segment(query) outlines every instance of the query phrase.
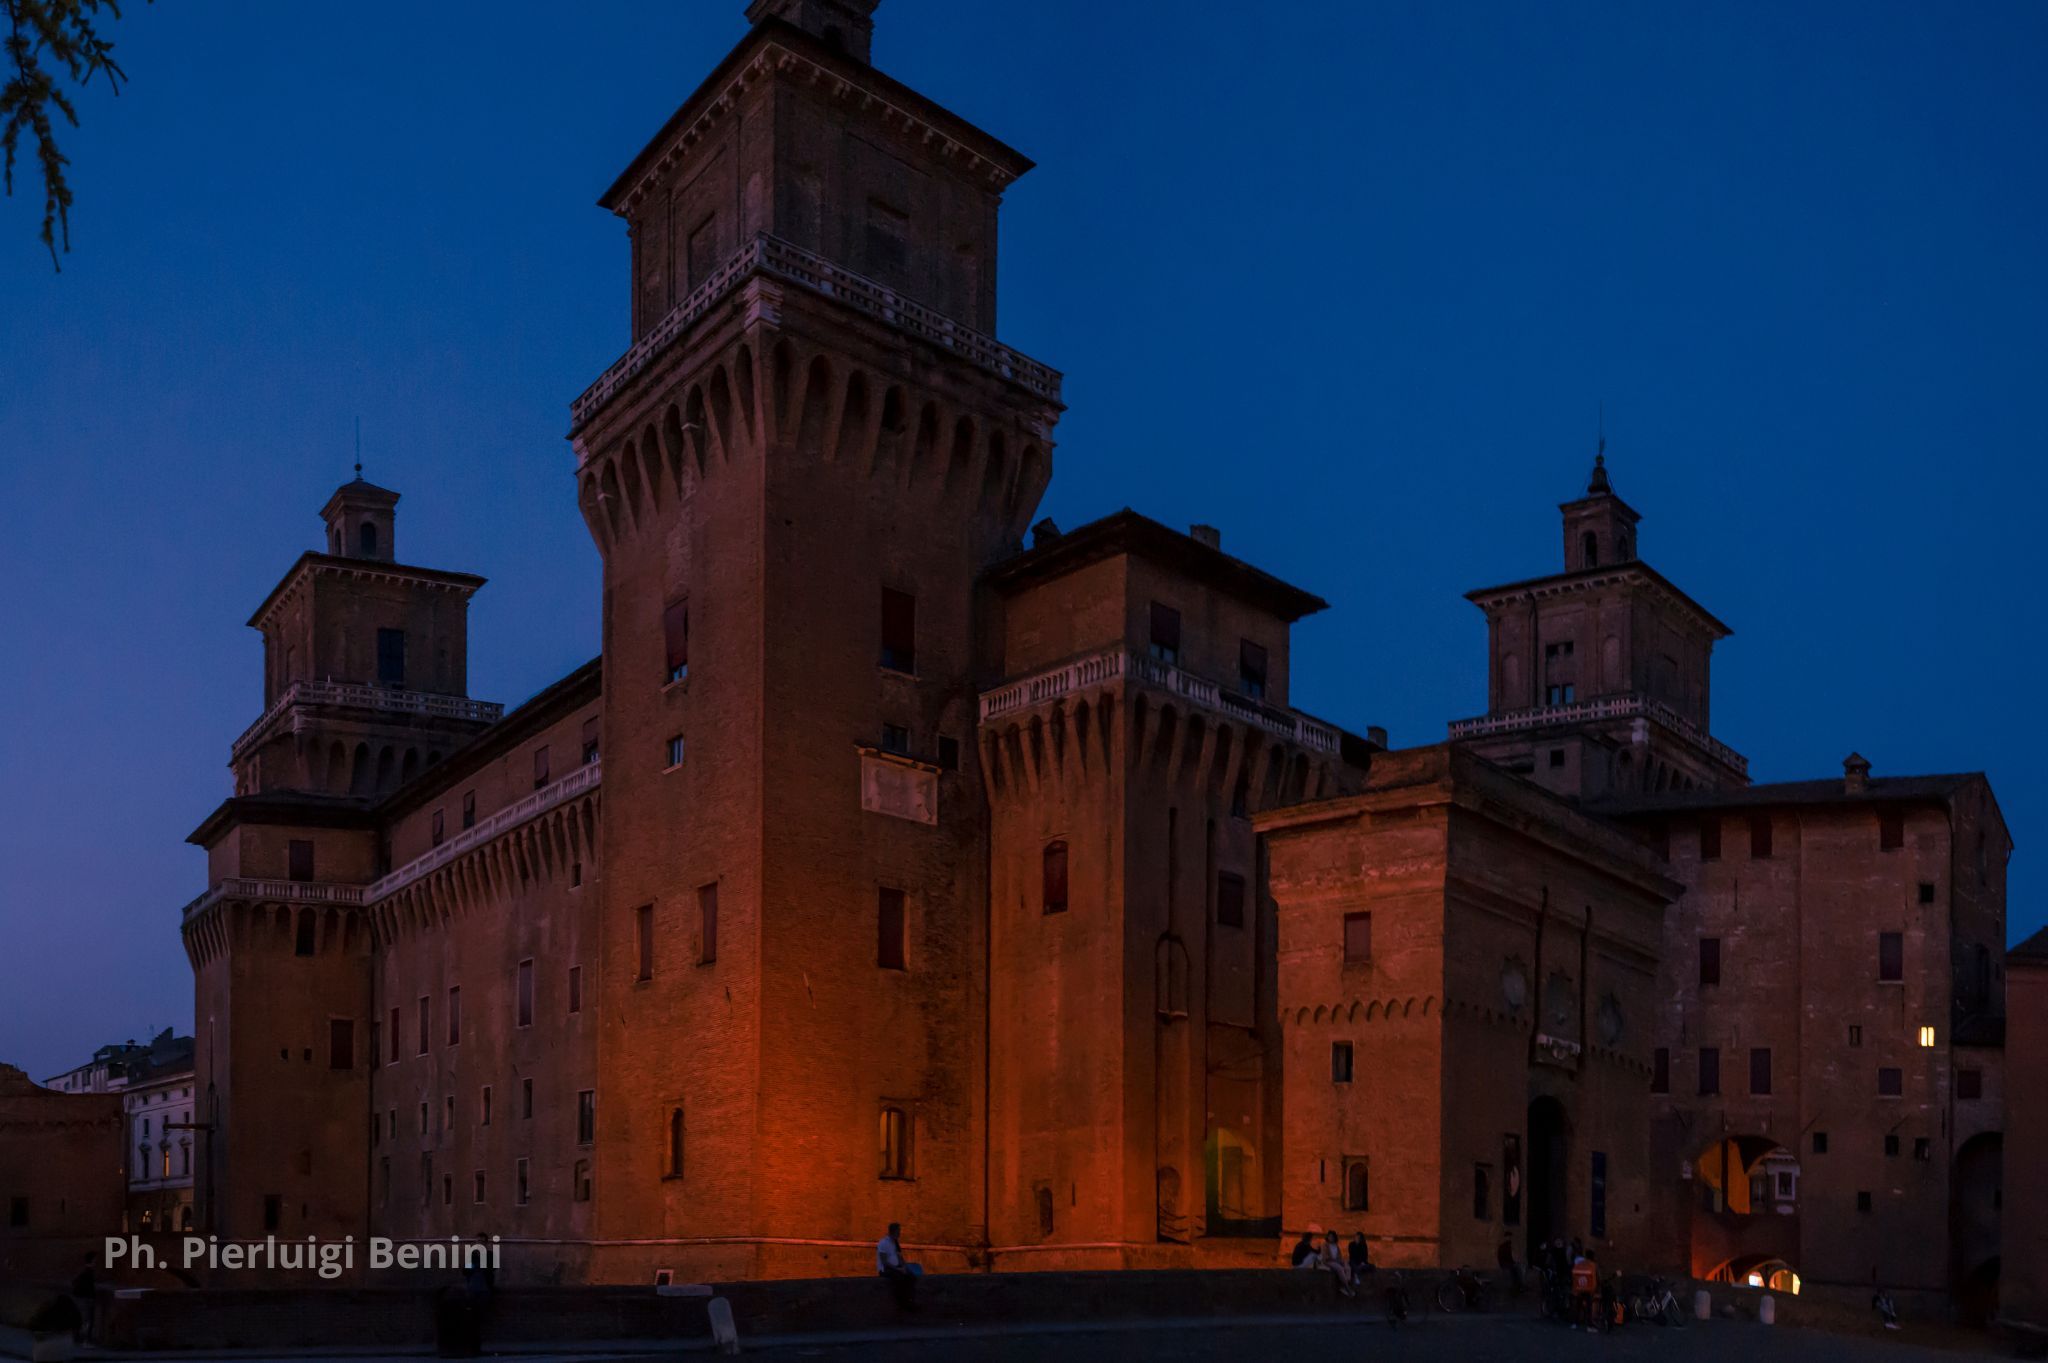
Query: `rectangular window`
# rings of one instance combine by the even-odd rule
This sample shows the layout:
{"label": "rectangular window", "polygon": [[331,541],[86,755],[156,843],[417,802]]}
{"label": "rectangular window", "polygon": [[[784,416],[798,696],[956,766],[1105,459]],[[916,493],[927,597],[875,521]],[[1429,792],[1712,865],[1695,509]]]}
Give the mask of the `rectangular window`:
{"label": "rectangular window", "polygon": [[1343,940],[1344,960],[1346,964],[1368,964],[1372,958],[1372,914],[1368,912],[1346,913],[1343,922]]}
{"label": "rectangular window", "polygon": [[573,1014],[580,1013],[582,1004],[581,969],[580,965],[570,967],[568,974],[568,1013]]}
{"label": "rectangular window", "polygon": [[581,761],[585,766],[599,761],[601,753],[601,738],[600,717],[592,716],[585,720],[582,729]]}
{"label": "rectangular window", "polygon": [[1352,1042],[1346,1041],[1332,1042],[1331,1055],[1331,1078],[1333,1083],[1352,1083],[1354,1069],[1354,1047]]}
{"label": "rectangular window", "polygon": [[311,908],[302,908],[298,913],[295,924],[295,955],[302,957],[310,957],[316,954],[316,918]]}
{"label": "rectangular window", "polygon": [[1856,1195],[1856,1210],[1860,1213],[1869,1213],[1872,1209],[1872,1193],[1866,1190],[1859,1190]]}
{"label": "rectangular window", "polygon": [[529,1201],[528,1159],[521,1158],[515,1161],[515,1195],[517,1205],[526,1206]]}
{"label": "rectangular window", "polygon": [[263,1229],[267,1232],[276,1232],[281,1228],[282,1210],[282,1197],[279,1193],[264,1194],[262,1219]]}
{"label": "rectangular window", "polygon": [[492,1114],[492,1085],[483,1085],[480,1091],[480,1124],[487,1126],[491,1124]]}
{"label": "rectangular window", "polygon": [[1752,859],[1770,859],[1773,854],[1773,826],[1769,814],[1754,814],[1749,819],[1750,837],[1750,854]]}
{"label": "rectangular window", "polygon": [[665,675],[667,683],[672,684],[686,679],[688,671],[689,614],[687,598],[680,598],[666,605],[663,614],[663,630],[665,649]]}
{"label": "rectangular window", "polygon": [[906,1180],[912,1177],[912,1149],[913,1129],[909,1112],[905,1107],[886,1103],[879,1111],[879,1137],[880,1177],[884,1179]]}
{"label": "rectangular window", "polygon": [[1816,1155],[1825,1155],[1828,1151],[1828,1133],[1824,1131],[1816,1131],[1812,1133],[1811,1142],[1812,1153]]}
{"label": "rectangular window", "polygon": [[699,964],[713,964],[717,956],[718,910],[718,885],[714,882],[699,887],[698,894],[700,925],[700,939]]}
{"label": "rectangular window", "polygon": [[904,890],[883,888],[878,891],[878,915],[877,962],[879,969],[902,970],[906,968],[905,953],[906,919]]}
{"label": "rectangular window", "polygon": [[882,751],[899,755],[908,755],[910,750],[910,732],[907,726],[892,724],[883,724],[879,747]]}
{"label": "rectangular window", "polygon": [[431,814],[430,846],[437,847],[443,843],[445,834],[444,811],[437,807]]}
{"label": "rectangular window", "polygon": [[912,594],[885,588],[881,592],[881,645],[880,664],[883,668],[907,674],[916,672],[915,637],[916,600]]}
{"label": "rectangular window", "polygon": [[404,687],[406,678],[406,635],[403,629],[378,628],[376,637],[378,678],[380,684],[389,687]]}
{"label": "rectangular window", "polygon": [[1268,656],[1265,648],[1248,640],[1240,640],[1240,691],[1251,699],[1262,699],[1267,695],[1268,675]]}
{"label": "rectangular window", "polygon": [[531,1026],[534,1016],[534,961],[530,958],[520,962],[517,967],[516,990],[517,1026],[522,1027]]}
{"label": "rectangular window", "polygon": [[1041,894],[1042,912],[1047,915],[1066,912],[1068,905],[1068,849],[1065,840],[1048,843],[1043,850],[1042,859]]}
{"label": "rectangular window", "polygon": [[960,764],[960,750],[958,738],[942,736],[937,741],[937,765],[944,771],[958,771]]}
{"label": "rectangular window", "polygon": [[1245,923],[1245,882],[1242,876],[1230,873],[1220,873],[1217,879],[1216,902],[1216,921],[1221,925],[1242,928]]}
{"label": "rectangular window", "polygon": [[330,1023],[330,1069],[340,1071],[352,1070],[354,1066],[354,1040],[353,1021],[348,1019],[332,1019]]}
{"label": "rectangular window", "polygon": [[1879,815],[1880,831],[1880,850],[1885,851],[1899,850],[1904,844],[1904,822],[1903,813],[1898,811],[1883,811]]}
{"label": "rectangular window", "polygon": [[447,995],[448,1021],[448,1045],[460,1044],[461,1034],[460,987],[450,986]]}
{"label": "rectangular window", "polygon": [[686,742],[682,735],[673,735],[666,742],[666,766],[670,769],[678,768],[684,764],[686,753]]}
{"label": "rectangular window", "polygon": [[1591,1235],[1596,1238],[1604,1238],[1606,1234],[1607,1157],[1605,1152],[1595,1151],[1591,1155],[1590,1208],[1589,1227]]}
{"label": "rectangular window", "polygon": [[1902,1069],[1895,1067],[1880,1067],[1878,1071],[1877,1090],[1879,1096],[1888,1097],[1902,1097]]}
{"label": "rectangular window", "polygon": [[1651,1081],[1651,1093],[1656,1094],[1668,1094],[1670,1090],[1670,1053],[1668,1048],[1659,1047],[1654,1050],[1653,1061],[1653,1073]]}
{"label": "rectangular window", "polygon": [[577,1096],[577,1114],[576,1121],[577,1141],[578,1145],[590,1145],[594,1143],[595,1131],[595,1101],[594,1090],[580,1090]]}
{"label": "rectangular window", "polygon": [[475,826],[476,820],[476,795],[474,789],[463,793],[461,811],[461,827],[466,830]]}
{"label": "rectangular window", "polygon": [[1931,1025],[1923,1025],[1918,1028],[1918,1045],[1922,1048],[1932,1048],[1936,1043],[1936,1029]]}
{"label": "rectangular window", "polygon": [[426,1056],[430,1049],[430,997],[423,996],[418,999],[417,1054]]}
{"label": "rectangular window", "polygon": [[1701,985],[1718,985],[1721,980],[1721,968],[1720,939],[1713,937],[1701,937],[1699,941],[1699,981]]}
{"label": "rectangular window", "polygon": [[1878,977],[1880,982],[1903,982],[1903,935],[1897,932],[1880,933]]}
{"label": "rectangular window", "polygon": [[366,1058],[370,1066],[375,1069],[380,1063],[383,1055],[380,1023],[377,1017],[373,1016],[369,1019]]}
{"label": "rectangular window", "polygon": [[310,840],[293,839],[288,842],[288,878],[295,882],[311,882],[315,877],[314,843]]}
{"label": "rectangular window", "polygon": [[573,1167],[572,1184],[572,1196],[576,1202],[587,1202],[591,1200],[592,1191],[591,1168],[589,1159],[576,1161]]}
{"label": "rectangular window", "polygon": [[1772,1091],[1771,1054],[1770,1048],[1752,1048],[1750,1052],[1750,1093],[1754,1096],[1769,1096]]}
{"label": "rectangular window", "polygon": [[1861,1025],[1851,1024],[1848,1028],[1848,1045],[1853,1048],[1860,1048],[1863,1040]]}
{"label": "rectangular window", "polygon": [[473,1173],[473,1203],[480,1205],[486,1202],[486,1176],[484,1171],[478,1170]]}
{"label": "rectangular window", "polygon": [[635,923],[638,966],[636,979],[641,981],[652,980],[654,972],[654,953],[655,949],[653,905],[642,905],[635,910]]}
{"label": "rectangular window", "polygon": [[423,1137],[429,1133],[429,1104],[424,1100],[419,1103],[419,1133]]}
{"label": "rectangular window", "polygon": [[1344,1209],[1348,1211],[1369,1211],[1369,1162],[1365,1157],[1346,1159],[1344,1163]]}
{"label": "rectangular window", "polygon": [[1883,1138],[1883,1153],[1887,1158],[1896,1157],[1900,1151],[1899,1137],[1894,1133],[1887,1133]]}
{"label": "rectangular window", "polygon": [[1916,1161],[1925,1162],[1931,1160],[1931,1137],[1916,1137],[1914,1143],[1913,1157]]}
{"label": "rectangular window", "polygon": [[27,1228],[30,1223],[29,1206],[29,1197],[17,1195],[10,1198],[8,1223],[11,1228],[20,1229]]}
{"label": "rectangular window", "polygon": [[1702,817],[1699,827],[1699,858],[1702,862],[1718,860],[1721,856],[1721,840],[1722,828],[1720,816],[1715,815]]}
{"label": "rectangular window", "polygon": [[1153,659],[1177,666],[1181,655],[1181,613],[1176,609],[1154,600],[1149,606],[1149,654]]}
{"label": "rectangular window", "polygon": [[1473,1215],[1476,1220],[1490,1221],[1492,1216],[1490,1191],[1491,1177],[1490,1166],[1481,1163],[1474,1165],[1473,1176]]}
{"label": "rectangular window", "polygon": [[1701,1047],[1699,1053],[1698,1095],[1703,1096],[1715,1096],[1720,1093],[1719,1074],[1719,1050],[1714,1047]]}
{"label": "rectangular window", "polygon": [[521,1084],[521,1111],[522,1119],[530,1120],[533,1116],[534,1110],[534,1086],[532,1078],[524,1078]]}
{"label": "rectangular window", "polygon": [[455,1124],[456,1112],[454,1095],[450,1094],[444,1097],[443,1124],[443,1130],[452,1133]]}
{"label": "rectangular window", "polygon": [[1959,1100],[1975,1100],[1983,1097],[1982,1071],[1978,1069],[1962,1069],[1957,1072],[1956,1095]]}
{"label": "rectangular window", "polygon": [[389,1042],[389,1061],[395,1064],[400,1060],[401,1012],[398,1007],[392,1007],[389,1011],[389,1024],[388,1028]]}
{"label": "rectangular window", "polygon": [[1932,905],[1935,901],[1935,886],[1933,882],[1918,882],[1917,889],[1917,902],[1922,905]]}

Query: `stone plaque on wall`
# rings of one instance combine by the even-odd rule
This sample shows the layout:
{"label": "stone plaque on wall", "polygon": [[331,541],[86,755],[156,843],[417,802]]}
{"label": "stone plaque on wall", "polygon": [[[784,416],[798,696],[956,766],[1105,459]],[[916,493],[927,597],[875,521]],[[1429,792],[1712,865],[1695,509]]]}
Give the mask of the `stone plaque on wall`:
{"label": "stone plaque on wall", "polygon": [[864,749],[861,755],[861,797],[864,810],[935,826],[937,822],[938,773],[936,768]]}

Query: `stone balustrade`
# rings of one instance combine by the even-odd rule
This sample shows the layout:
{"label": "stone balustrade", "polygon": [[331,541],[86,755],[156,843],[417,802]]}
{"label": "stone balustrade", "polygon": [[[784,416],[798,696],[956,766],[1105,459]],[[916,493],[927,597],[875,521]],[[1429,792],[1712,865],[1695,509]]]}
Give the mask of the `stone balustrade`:
{"label": "stone balustrade", "polygon": [[684,334],[716,304],[756,273],[783,279],[839,301],[864,314],[956,354],[979,367],[1055,402],[1061,398],[1062,374],[883,285],[844,268],[815,253],[775,237],[761,233],[717,268],[571,404],[571,434],[585,426],[627,383]]}
{"label": "stone balustrade", "polygon": [[1321,753],[1335,753],[1340,743],[1337,729],[1292,711],[1267,706],[1174,665],[1120,647],[1071,661],[982,694],[979,717],[984,724],[1009,714],[1032,708],[1070,693],[1125,678],[1168,692],[1190,703]]}
{"label": "stone balustrade", "polygon": [[1677,733],[1732,769],[1746,775],[1747,759],[1685,718],[1668,705],[1636,694],[1583,701],[1565,705],[1532,707],[1451,722],[1448,736],[1455,741],[1564,725],[1619,720],[1649,719]]}
{"label": "stone balustrade", "polygon": [[370,684],[337,682],[325,679],[294,682],[234,743],[230,758],[237,761],[265,735],[275,720],[298,706],[332,705],[385,712],[495,724],[504,714],[500,703]]}
{"label": "stone balustrade", "polygon": [[229,876],[191,900],[181,911],[181,920],[189,920],[212,905],[225,900],[241,900],[261,902],[354,906],[364,904],[364,886],[330,882],[283,880]]}

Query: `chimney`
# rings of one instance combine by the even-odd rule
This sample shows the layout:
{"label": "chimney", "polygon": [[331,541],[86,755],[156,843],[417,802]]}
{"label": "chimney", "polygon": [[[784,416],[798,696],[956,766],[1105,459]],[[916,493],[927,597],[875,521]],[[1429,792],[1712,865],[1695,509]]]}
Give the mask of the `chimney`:
{"label": "chimney", "polygon": [[1863,794],[1867,789],[1871,763],[1858,753],[1852,752],[1843,762],[1845,794]]}
{"label": "chimney", "polygon": [[1211,548],[1220,550],[1221,540],[1220,530],[1216,527],[1204,524],[1195,524],[1190,526],[1189,534],[1194,540]]}
{"label": "chimney", "polygon": [[1375,745],[1382,750],[1386,750],[1389,746],[1387,729],[1383,726],[1371,725],[1367,727],[1365,736],[1368,742]]}
{"label": "chimney", "polygon": [[1059,538],[1061,533],[1055,521],[1048,517],[1042,519],[1032,526],[1032,548],[1040,548],[1046,546]]}

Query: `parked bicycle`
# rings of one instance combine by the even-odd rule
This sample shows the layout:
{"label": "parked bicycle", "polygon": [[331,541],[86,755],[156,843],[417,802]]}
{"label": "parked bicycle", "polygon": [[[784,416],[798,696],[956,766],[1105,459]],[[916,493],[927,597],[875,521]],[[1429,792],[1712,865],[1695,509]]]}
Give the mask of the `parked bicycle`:
{"label": "parked bicycle", "polygon": [[1438,1308],[1449,1314],[1463,1310],[1477,1312],[1486,1310],[1489,1303],[1489,1294],[1487,1282],[1468,1267],[1461,1266],[1438,1286],[1435,1299]]}
{"label": "parked bicycle", "polygon": [[1630,1299],[1628,1315],[1631,1319],[1654,1323],[1665,1327],[1684,1328],[1684,1311],[1666,1278],[1652,1278],[1649,1285]]}

